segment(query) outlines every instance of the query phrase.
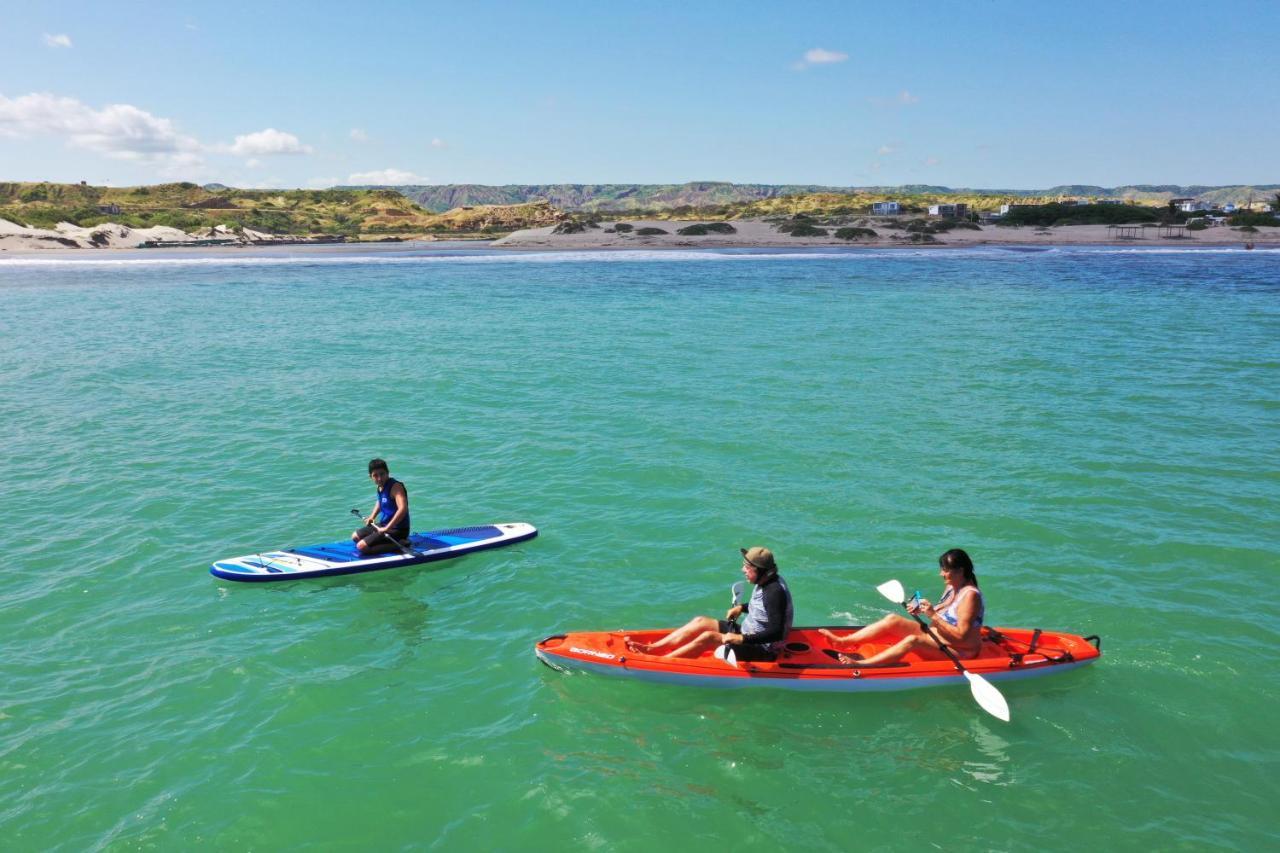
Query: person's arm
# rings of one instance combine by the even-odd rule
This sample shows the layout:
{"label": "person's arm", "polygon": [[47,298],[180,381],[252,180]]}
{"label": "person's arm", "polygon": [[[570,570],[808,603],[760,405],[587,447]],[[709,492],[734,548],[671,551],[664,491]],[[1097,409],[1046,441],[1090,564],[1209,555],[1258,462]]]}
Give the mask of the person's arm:
{"label": "person's arm", "polygon": [[941,616],[941,612],[923,600],[921,609],[927,616],[926,620],[942,640],[950,645],[965,643],[972,627],[977,605],[976,600],[979,595],[975,592],[963,595],[956,607],[957,626],[952,626]]}
{"label": "person's arm", "polygon": [[403,485],[397,482],[393,488],[392,492],[392,496],[396,504],[396,511],[386,524],[381,528],[381,532],[385,533],[391,530],[395,529],[400,520],[407,514],[408,508],[407,493]]}
{"label": "person's arm", "polygon": [[365,525],[372,525],[378,514],[379,508],[379,501],[375,500],[375,504],[369,515],[365,519]]}
{"label": "person's arm", "polygon": [[727,642],[743,645],[761,645],[778,641],[784,638],[787,596],[780,583],[775,582],[768,585],[763,591],[762,600],[765,613],[764,623],[758,631],[748,634],[728,635]]}

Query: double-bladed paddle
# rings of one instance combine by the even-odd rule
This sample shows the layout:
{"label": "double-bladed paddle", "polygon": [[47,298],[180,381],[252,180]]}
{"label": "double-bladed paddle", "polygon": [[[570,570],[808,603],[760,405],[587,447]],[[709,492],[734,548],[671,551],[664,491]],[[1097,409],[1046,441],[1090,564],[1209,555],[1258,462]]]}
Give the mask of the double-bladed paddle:
{"label": "double-bladed paddle", "polygon": [[[937,643],[939,648],[964,675],[969,682],[973,697],[983,710],[1006,723],[1010,720],[1010,712],[1006,700],[994,685],[980,675],[971,672],[964,667],[956,655],[945,645],[928,624],[908,608],[908,612],[928,635]],[[887,599],[907,609],[905,589],[899,581],[895,579],[879,585],[876,590]]]}
{"label": "double-bladed paddle", "polygon": [[[736,668],[737,664],[736,655],[730,645],[726,643],[716,649],[714,656],[722,660]],[[740,581],[731,586],[732,601],[731,608],[736,607],[741,603],[741,598],[744,588],[744,582]],[[730,624],[736,628],[737,626],[737,619],[730,620]]]}

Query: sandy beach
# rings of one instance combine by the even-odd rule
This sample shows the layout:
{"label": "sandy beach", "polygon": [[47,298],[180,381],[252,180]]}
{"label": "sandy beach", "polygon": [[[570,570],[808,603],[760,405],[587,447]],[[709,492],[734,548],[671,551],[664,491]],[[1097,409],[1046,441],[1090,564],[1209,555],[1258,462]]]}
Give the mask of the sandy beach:
{"label": "sandy beach", "polygon": [[[1065,245],[1129,245],[1153,247],[1162,245],[1229,246],[1280,246],[1280,227],[1260,229],[1252,235],[1224,225],[1199,231],[1184,231],[1180,238],[1159,237],[1160,229],[1153,226],[1140,229],[1138,239],[1119,239],[1116,229],[1103,225],[1081,225],[1046,228],[981,225],[978,230],[958,228],[932,236],[934,242],[912,242],[912,234],[880,224],[888,220],[874,219],[867,224],[878,236],[851,241],[834,238],[835,227],[825,226],[829,236],[797,237],[777,231],[777,222],[756,219],[729,221],[737,233],[684,236],[675,231],[699,221],[623,220],[600,223],[600,227],[573,234],[555,234],[553,226],[518,231],[491,244],[496,247],[518,249],[721,248],[846,246],[901,247],[968,247],[984,245],[1048,246]],[[640,236],[635,231],[653,227],[669,233]],[[628,232],[617,231],[618,221],[634,227]]]}
{"label": "sandy beach", "polygon": [[[1182,231],[1178,237],[1161,236],[1161,229],[1153,225],[1137,230],[1137,237],[1120,238],[1116,229],[1103,225],[1080,225],[1045,228],[981,225],[976,229],[958,228],[925,237],[885,224],[886,220],[871,220],[867,225],[877,236],[845,241],[834,236],[837,226],[824,226],[828,236],[794,236],[777,229],[781,220],[746,219],[728,221],[735,233],[710,233],[701,236],[681,235],[676,230],[707,220],[636,220],[605,221],[580,233],[556,234],[554,226],[520,230],[487,244],[495,248],[563,251],[632,249],[869,247],[880,248],[962,248],[980,246],[1012,246],[1125,245],[1140,247],[1179,246],[1280,248],[1280,228],[1262,228],[1251,234],[1224,225],[1199,231]],[[281,236],[241,229],[236,231],[218,228],[190,234],[167,226],[137,229],[110,223],[84,228],[61,222],[56,229],[32,229],[0,219],[0,256],[65,254],[75,256],[105,251],[136,250],[146,241],[164,241],[169,247],[150,251],[181,251],[215,255],[228,249],[264,246],[279,240]],[[405,243],[443,241],[438,234],[407,239]],[[223,238],[229,245],[209,245],[210,238]],[[661,229],[661,234],[638,234],[643,229]]]}

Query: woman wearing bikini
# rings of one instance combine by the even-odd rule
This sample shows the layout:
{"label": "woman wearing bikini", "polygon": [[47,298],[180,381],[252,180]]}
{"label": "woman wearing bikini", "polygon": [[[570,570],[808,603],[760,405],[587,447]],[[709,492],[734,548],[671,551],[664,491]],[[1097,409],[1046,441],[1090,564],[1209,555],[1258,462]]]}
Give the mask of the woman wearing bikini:
{"label": "woman wearing bikini", "polygon": [[[970,557],[961,549],[951,549],[939,557],[940,574],[945,584],[944,592],[936,607],[925,598],[908,604],[909,611],[925,619],[938,637],[961,659],[975,657],[980,653],[981,635],[985,607]],[[819,629],[821,634],[835,645],[860,644],[883,634],[895,635],[903,638],[884,650],[865,659],[855,651],[838,655],[841,662],[866,665],[896,661],[910,651],[925,659],[947,659],[936,643],[913,619],[896,614],[890,614],[876,622],[842,637],[826,629]]]}

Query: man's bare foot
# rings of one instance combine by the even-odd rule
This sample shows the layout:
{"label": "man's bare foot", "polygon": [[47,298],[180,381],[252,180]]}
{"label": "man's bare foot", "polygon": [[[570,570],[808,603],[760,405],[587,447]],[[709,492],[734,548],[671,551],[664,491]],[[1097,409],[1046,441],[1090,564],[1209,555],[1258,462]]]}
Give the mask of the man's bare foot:
{"label": "man's bare foot", "polygon": [[837,654],[837,659],[840,663],[847,664],[853,664],[861,662],[864,656],[856,652],[849,652],[847,653],[841,653]]}
{"label": "man's bare foot", "polygon": [[834,643],[840,643],[847,642],[852,636],[852,634],[842,637],[829,630],[821,627],[818,631],[821,636]]}
{"label": "man's bare foot", "polygon": [[653,646],[638,642],[627,636],[623,636],[624,644],[628,650],[633,653],[644,654],[651,654]]}

